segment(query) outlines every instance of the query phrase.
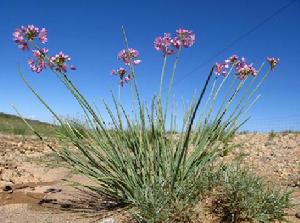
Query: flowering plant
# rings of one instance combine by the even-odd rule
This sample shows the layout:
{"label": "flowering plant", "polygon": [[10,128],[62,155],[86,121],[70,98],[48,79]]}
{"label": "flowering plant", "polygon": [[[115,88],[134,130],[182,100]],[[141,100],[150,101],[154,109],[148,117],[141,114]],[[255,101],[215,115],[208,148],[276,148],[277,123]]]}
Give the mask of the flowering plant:
{"label": "flowering plant", "polygon": [[76,69],[74,65],[68,66],[66,62],[72,59],[67,55],[66,55],[61,51],[54,56],[48,56],[48,49],[44,47],[42,49],[37,42],[44,44],[48,41],[47,35],[48,31],[44,28],[41,29],[32,25],[28,25],[27,27],[23,26],[17,29],[13,34],[13,38],[14,42],[18,45],[18,47],[24,51],[28,51],[33,47],[32,54],[35,59],[29,58],[28,63],[30,67],[33,72],[39,73],[48,67],[57,71],[60,72],[66,73],[68,68],[74,70]]}
{"label": "flowering plant", "polygon": [[[30,25],[16,29],[13,35],[14,39],[19,48],[25,51],[32,49],[34,59],[30,58],[28,64],[33,72],[39,73],[48,67],[57,76],[73,95],[81,107],[85,115],[87,127],[81,128],[57,115],[29,84],[19,68],[19,73],[27,86],[40,101],[54,116],[60,125],[60,134],[67,143],[72,142],[76,151],[67,147],[63,150],[50,147],[69,164],[72,168],[94,180],[99,185],[89,189],[110,199],[137,207],[136,217],[142,220],[152,222],[172,221],[172,215],[174,208],[187,209],[197,198],[204,186],[202,181],[207,176],[208,170],[213,171],[217,160],[225,151],[230,151],[231,147],[221,147],[236,130],[248,119],[242,116],[259,98],[254,96],[261,84],[278,63],[278,59],[268,58],[269,68],[259,81],[255,82],[262,71],[264,63],[258,70],[244,58],[239,59],[236,54],[223,61],[213,65],[198,97],[193,98],[187,109],[181,124],[183,130],[179,131],[176,114],[173,109],[169,109],[169,102],[177,64],[181,51],[193,46],[195,42],[195,35],[192,31],[185,29],[177,29],[173,38],[169,32],[154,40],[154,48],[163,54],[163,62],[158,95],[154,95],[150,108],[142,103],[135,80],[135,66],[141,62],[138,50],[129,47],[125,30],[122,29],[126,47],[118,53],[117,58],[123,62],[127,68],[122,67],[112,70],[112,74],[119,77],[121,86],[129,82],[134,89],[133,94],[133,103],[136,111],[132,119],[121,103],[113,95],[114,111],[104,101],[104,105],[113,125],[113,130],[105,124],[106,122],[88,102],[68,77],[66,73],[76,68],[69,64],[71,57],[61,52],[53,56],[48,55],[49,50],[38,45],[47,43],[47,30]],[[167,58],[176,54],[167,94],[163,97],[162,89]],[[231,87],[224,96],[221,105],[216,106],[216,101],[224,87],[224,83],[231,79]],[[199,109],[205,95],[207,95],[206,103]],[[43,140],[42,136],[35,131],[39,138]],[[246,85],[245,92],[240,90]],[[235,71],[234,77],[230,74]],[[163,106],[163,98],[166,98]]]}

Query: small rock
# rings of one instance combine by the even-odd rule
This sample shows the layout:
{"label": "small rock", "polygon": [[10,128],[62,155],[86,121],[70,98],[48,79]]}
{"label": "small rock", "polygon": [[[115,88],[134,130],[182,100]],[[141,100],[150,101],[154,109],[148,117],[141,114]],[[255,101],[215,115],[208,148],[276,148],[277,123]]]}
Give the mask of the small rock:
{"label": "small rock", "polygon": [[8,193],[13,193],[13,191],[12,186],[8,185],[6,185],[3,187],[3,191],[7,192]]}
{"label": "small rock", "polygon": [[57,193],[63,191],[60,189],[52,188],[48,188],[44,193]]}
{"label": "small rock", "polygon": [[57,199],[41,199],[39,202],[40,205],[47,203],[52,203],[57,201]]}
{"label": "small rock", "polygon": [[112,218],[107,218],[105,219],[104,219],[98,222],[99,223],[116,223],[114,219]]}
{"label": "small rock", "polygon": [[65,209],[70,208],[71,208],[72,205],[68,203],[63,203],[65,204],[61,204],[62,209],[63,208],[67,208]]}
{"label": "small rock", "polygon": [[297,212],[295,215],[296,218],[300,219],[300,212]]}

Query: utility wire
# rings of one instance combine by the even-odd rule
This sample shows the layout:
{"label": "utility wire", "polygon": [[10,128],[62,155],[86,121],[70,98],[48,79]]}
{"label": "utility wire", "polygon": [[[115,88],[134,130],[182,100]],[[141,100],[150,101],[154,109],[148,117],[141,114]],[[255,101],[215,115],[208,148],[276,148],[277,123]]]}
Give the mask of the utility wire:
{"label": "utility wire", "polygon": [[267,17],[259,23],[244,33],[239,36],[224,47],[219,51],[206,60],[202,63],[197,66],[192,70],[184,75],[184,77],[176,83],[174,84],[176,85],[180,84],[182,82],[191,75],[191,74],[200,69],[209,63],[214,59],[219,56],[225,52],[237,43],[255,31],[269,21],[284,11],[297,1],[298,0],[293,0],[288,3],[284,5],[280,8]]}

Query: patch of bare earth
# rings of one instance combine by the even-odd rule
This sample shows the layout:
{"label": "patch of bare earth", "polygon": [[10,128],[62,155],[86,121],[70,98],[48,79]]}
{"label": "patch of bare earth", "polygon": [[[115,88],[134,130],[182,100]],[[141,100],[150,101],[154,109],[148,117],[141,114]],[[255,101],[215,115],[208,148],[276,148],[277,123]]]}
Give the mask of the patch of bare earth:
{"label": "patch of bare earth", "polygon": [[[74,223],[85,222],[101,222],[101,220],[112,215],[116,223],[131,222],[127,210],[112,203],[106,203],[100,199],[95,199],[96,194],[88,194],[75,189],[69,181],[74,181],[89,184],[93,184],[86,178],[75,174],[65,167],[58,167],[42,165],[37,160],[41,161],[48,160],[51,155],[51,151],[44,144],[34,137],[28,137],[0,135],[0,223],[49,223],[70,222]],[[289,133],[272,135],[268,134],[243,134],[237,135],[234,139],[234,143],[242,143],[239,149],[237,149],[229,156],[223,157],[224,161],[230,160],[242,153],[245,157],[245,163],[257,174],[262,176],[269,181],[281,186],[290,188],[294,190],[293,198],[295,203],[300,203],[300,134]],[[295,217],[295,213],[300,212],[300,207],[296,205],[293,210],[288,211],[288,218],[292,223],[300,222],[300,220]],[[212,215],[200,216],[204,219],[198,222],[221,222],[218,218]],[[53,147],[59,146],[58,142],[51,140],[50,142]],[[55,161],[50,159],[50,164]]]}

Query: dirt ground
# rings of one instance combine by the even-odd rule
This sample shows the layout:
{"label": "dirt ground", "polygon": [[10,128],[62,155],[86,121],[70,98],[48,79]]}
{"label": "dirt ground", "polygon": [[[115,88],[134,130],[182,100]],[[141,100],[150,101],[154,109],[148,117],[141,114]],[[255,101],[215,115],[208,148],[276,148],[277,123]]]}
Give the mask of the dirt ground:
{"label": "dirt ground", "polygon": [[[103,220],[113,216],[114,222],[129,222],[128,211],[121,209],[116,209],[115,204],[104,204],[100,208],[98,203],[92,203],[95,201],[93,193],[89,195],[73,188],[71,181],[75,182],[90,183],[89,180],[81,176],[73,174],[67,167],[57,167],[57,160],[53,158],[50,151],[44,144],[34,137],[28,137],[4,135],[0,135],[0,223],[51,223],[68,222],[72,223],[89,222],[112,222]],[[300,203],[300,134],[292,133],[279,133],[275,135],[267,134],[239,134],[234,138],[234,142],[244,144],[231,155],[223,159],[230,159],[241,152],[245,155],[245,163],[256,173],[264,177],[269,181],[281,186],[290,188],[294,190],[293,198],[295,203]],[[300,222],[295,216],[296,212],[300,212],[300,204],[293,209],[288,211],[288,218],[292,223]],[[51,140],[51,146],[58,146],[58,142]],[[211,220],[208,222],[219,222],[216,220]]]}

